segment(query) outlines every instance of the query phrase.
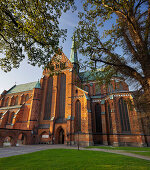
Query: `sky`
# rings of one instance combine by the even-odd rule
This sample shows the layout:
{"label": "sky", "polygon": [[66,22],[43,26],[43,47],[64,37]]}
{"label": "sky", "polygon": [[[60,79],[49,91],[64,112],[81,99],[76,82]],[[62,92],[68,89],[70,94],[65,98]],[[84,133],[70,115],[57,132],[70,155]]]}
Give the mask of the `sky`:
{"label": "sky", "polygon": [[[21,62],[20,67],[17,69],[12,69],[10,72],[6,73],[0,69],[0,94],[5,90],[9,90],[10,88],[16,84],[16,85],[23,84],[36,81],[42,77],[42,73],[43,71],[42,67],[28,65],[27,60],[23,60],[25,61]],[[71,47],[72,43],[72,36],[76,26],[77,26],[78,20],[78,11],[81,10],[82,6],[81,2],[78,0],[76,0],[77,11],[76,9],[76,11],[72,13],[71,11],[64,13],[60,19],[60,27],[63,28],[67,29],[67,37],[65,42],[60,44],[62,45],[64,54],[69,58],[70,58]],[[1,53],[0,55],[2,55]]]}
{"label": "sky", "polygon": [[[0,95],[4,90],[8,90],[16,84],[16,85],[23,84],[40,80],[41,79],[43,70],[42,67],[34,66],[32,66],[27,63],[27,59],[25,59],[22,63],[21,61],[20,67],[17,69],[13,68],[10,72],[6,73],[0,69]],[[79,19],[78,16],[78,12],[83,10],[81,2],[81,0],[75,0],[77,8],[77,10],[76,11],[72,13],[72,11],[68,11],[65,13],[64,13],[60,19],[60,28],[67,29],[67,35],[66,40],[64,43],[60,43],[63,48],[63,52],[69,59],[70,57],[70,55],[72,43],[72,39],[73,33],[78,24]],[[105,23],[105,29],[109,29],[110,25],[110,21]],[[78,56],[79,60],[85,58],[80,54],[78,52]],[[100,29],[100,34],[102,33],[104,29]],[[119,53],[121,53],[121,50],[119,50]],[[0,55],[2,55],[1,53]],[[132,91],[132,88],[131,89]]]}

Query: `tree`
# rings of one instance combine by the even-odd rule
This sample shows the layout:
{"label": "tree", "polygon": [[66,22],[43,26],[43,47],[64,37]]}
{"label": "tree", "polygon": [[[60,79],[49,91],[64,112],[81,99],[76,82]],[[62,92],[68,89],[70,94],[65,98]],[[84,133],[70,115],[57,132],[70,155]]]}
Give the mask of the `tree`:
{"label": "tree", "polygon": [[74,4],[74,0],[32,0],[1,0],[0,3],[0,52],[6,56],[0,58],[0,67],[5,71],[10,71],[13,67],[18,68],[21,62],[25,57],[25,53],[28,58],[28,62],[33,65],[37,64],[40,66],[46,64],[54,53],[57,52],[59,44],[59,38],[65,39],[66,29],[59,29],[59,20],[63,12],[65,12],[72,7],[73,11],[75,8]]}
{"label": "tree", "polygon": [[[84,0],[84,12],[80,14],[80,21],[77,30],[77,35],[79,43],[79,48],[82,53],[90,57],[91,61],[102,63],[105,65],[107,70],[111,70],[110,73],[120,72],[123,76],[131,79],[138,82],[141,86],[144,92],[142,96],[150,107],[150,96],[149,98],[150,90],[150,0]],[[101,35],[101,30],[105,24],[105,23],[109,24],[109,29],[105,30]],[[120,51],[120,47],[122,50],[122,56]]]}

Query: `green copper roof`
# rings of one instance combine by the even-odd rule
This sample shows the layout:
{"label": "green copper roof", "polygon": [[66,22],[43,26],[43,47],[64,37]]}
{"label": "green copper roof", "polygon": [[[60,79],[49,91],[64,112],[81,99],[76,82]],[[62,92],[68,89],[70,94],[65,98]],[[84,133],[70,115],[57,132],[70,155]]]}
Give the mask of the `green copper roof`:
{"label": "green copper roof", "polygon": [[38,81],[35,86],[35,88],[39,88],[40,90],[41,86],[39,80]]}
{"label": "green copper roof", "polygon": [[78,64],[77,49],[76,50],[75,40],[75,36],[73,36],[72,46],[71,49],[70,60],[73,64],[74,63]]}
{"label": "green copper roof", "polygon": [[79,73],[79,75],[83,82],[84,81],[94,81],[99,77],[103,77],[104,75],[104,73],[103,72],[98,70],[99,71],[87,71]]}
{"label": "green copper roof", "polygon": [[[95,71],[90,71],[80,72],[79,75],[80,77],[83,82],[90,81],[95,81],[99,79],[97,78],[105,78],[105,77],[107,74],[107,72],[101,71],[100,69]],[[122,78],[121,74],[117,73],[119,74],[117,74],[112,77],[115,77]]]}
{"label": "green copper roof", "polygon": [[34,87],[35,89],[37,82],[38,84],[37,80],[36,82],[27,83],[25,84],[17,85],[13,86],[10,90],[8,90],[7,94],[9,94],[21,92],[33,90]]}

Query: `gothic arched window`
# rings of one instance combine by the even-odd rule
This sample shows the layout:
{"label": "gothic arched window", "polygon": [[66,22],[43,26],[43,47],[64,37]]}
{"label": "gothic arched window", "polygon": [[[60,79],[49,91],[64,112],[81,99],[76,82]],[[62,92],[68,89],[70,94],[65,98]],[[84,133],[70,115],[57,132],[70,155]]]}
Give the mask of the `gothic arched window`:
{"label": "gothic arched window", "polygon": [[99,84],[96,84],[95,87],[95,94],[97,95],[101,94],[101,88]]}
{"label": "gothic arched window", "polygon": [[109,125],[109,132],[113,133],[112,132],[112,124],[111,113],[110,104],[108,102],[108,106],[107,110],[108,108],[108,113]]}
{"label": "gothic arched window", "polygon": [[7,98],[5,102],[5,106],[7,107],[9,103],[9,98]]}
{"label": "gothic arched window", "polygon": [[11,106],[15,105],[15,98],[14,95],[11,99]]}
{"label": "gothic arched window", "polygon": [[127,105],[125,101],[124,102],[123,98],[120,98],[118,104],[120,116],[121,126],[122,132],[130,132],[130,126],[128,112]]}
{"label": "gothic arched window", "polygon": [[95,106],[95,118],[96,128],[96,132],[102,132],[102,127],[101,114],[101,109],[100,104],[97,103]]}
{"label": "gothic arched window", "polygon": [[109,84],[108,87],[108,93],[112,93],[113,92],[113,88],[112,84]]}
{"label": "gothic arched window", "polygon": [[25,101],[25,97],[24,93],[21,97],[21,103],[22,105]]}
{"label": "gothic arched window", "polygon": [[44,120],[49,120],[51,116],[51,112],[52,98],[53,83],[53,77],[51,77],[48,79],[47,90],[46,99],[45,103],[45,107]]}
{"label": "gothic arched window", "polygon": [[14,111],[12,114],[11,112],[10,122],[8,123],[11,123],[11,125],[15,114]]}
{"label": "gothic arched window", "polygon": [[65,104],[66,90],[66,75],[64,74],[60,74],[60,86],[59,101],[59,116],[60,118],[64,118],[65,116]]}
{"label": "gothic arched window", "polygon": [[75,123],[76,129],[75,127],[76,131],[76,132],[81,131],[81,104],[79,100],[77,100],[75,104]]}
{"label": "gothic arched window", "polygon": [[123,86],[120,82],[119,87],[119,91],[123,91]]}
{"label": "gothic arched window", "polygon": [[1,103],[1,107],[4,106],[4,98],[3,98]]}
{"label": "gothic arched window", "polygon": [[15,105],[18,105],[18,96],[16,96],[15,101]]}
{"label": "gothic arched window", "polygon": [[28,93],[25,97],[25,101],[28,101],[29,99],[29,95]]}

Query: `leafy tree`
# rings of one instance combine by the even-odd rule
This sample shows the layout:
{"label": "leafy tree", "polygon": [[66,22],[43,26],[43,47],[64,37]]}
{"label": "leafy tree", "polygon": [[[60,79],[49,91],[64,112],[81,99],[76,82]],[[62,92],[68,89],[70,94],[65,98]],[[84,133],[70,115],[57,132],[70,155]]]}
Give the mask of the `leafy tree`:
{"label": "leafy tree", "polygon": [[65,12],[71,8],[74,10],[75,8],[74,4],[74,0],[1,0],[0,3],[0,52],[6,56],[4,58],[1,54],[0,61],[0,67],[5,71],[10,71],[13,67],[18,68],[21,62],[25,57],[26,53],[28,57],[28,62],[33,65],[43,65],[48,62],[51,55],[55,53],[58,49],[59,43],[60,38],[64,39],[65,37],[66,29],[59,29],[59,20],[63,12]]}
{"label": "leafy tree", "polygon": [[[84,8],[84,12],[80,14],[80,21],[77,30],[77,35],[79,42],[79,47],[81,52],[86,55],[90,57],[90,60],[104,65],[107,71],[110,70],[108,76],[117,72],[121,73],[124,77],[129,78],[139,83],[144,91],[144,95],[141,101],[147,102],[150,107],[150,96],[149,98],[150,90],[150,0],[84,0],[83,3]],[[101,31],[106,24],[109,28],[103,31],[101,35]],[[121,54],[120,49],[123,49]]]}

